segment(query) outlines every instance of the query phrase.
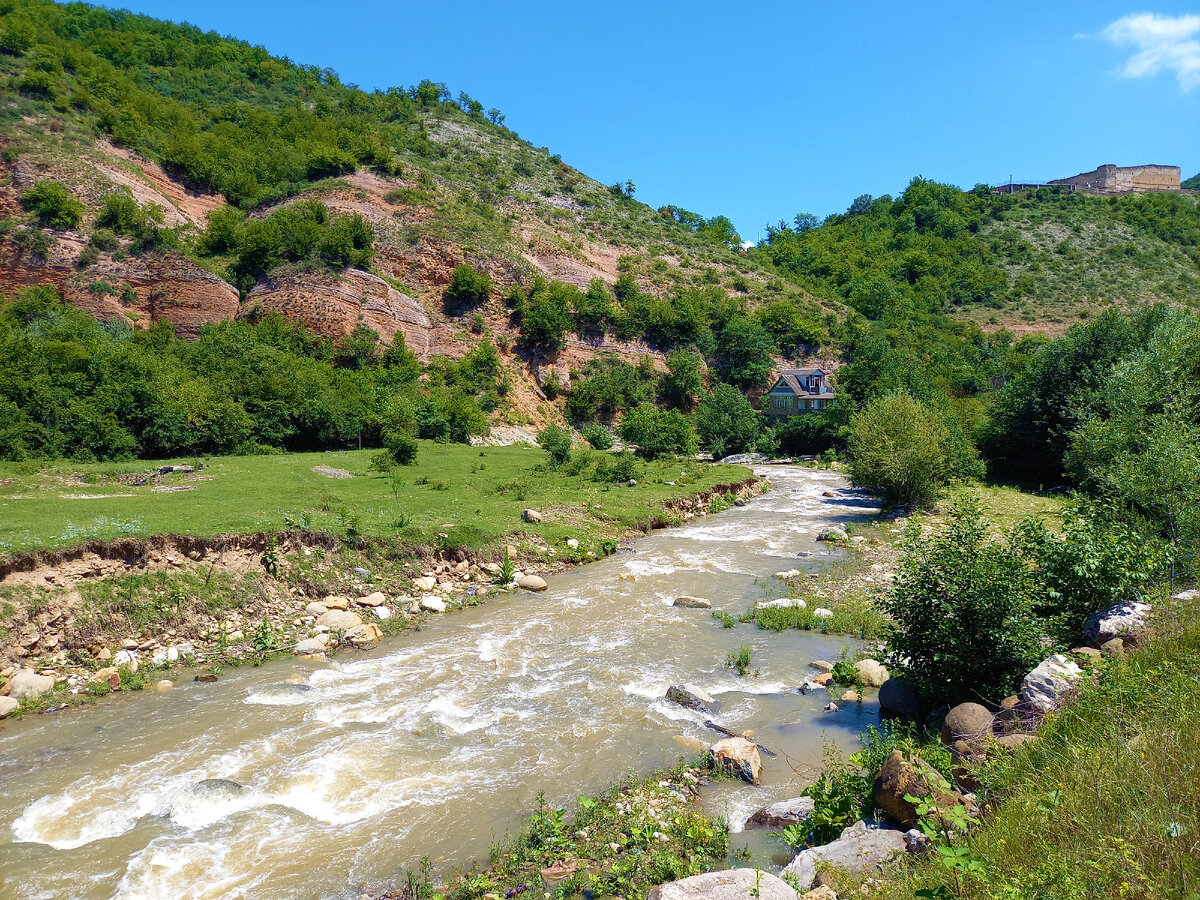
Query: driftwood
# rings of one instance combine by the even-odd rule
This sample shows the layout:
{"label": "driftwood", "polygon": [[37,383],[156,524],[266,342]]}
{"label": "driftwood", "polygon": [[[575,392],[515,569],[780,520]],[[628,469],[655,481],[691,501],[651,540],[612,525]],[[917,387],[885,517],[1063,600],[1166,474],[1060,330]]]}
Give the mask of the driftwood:
{"label": "driftwood", "polygon": [[705,725],[709,728],[728,737],[740,737],[750,741],[758,748],[760,752],[768,756],[775,757],[777,754],[751,738],[748,737],[744,734],[738,733],[710,720],[706,720]]}

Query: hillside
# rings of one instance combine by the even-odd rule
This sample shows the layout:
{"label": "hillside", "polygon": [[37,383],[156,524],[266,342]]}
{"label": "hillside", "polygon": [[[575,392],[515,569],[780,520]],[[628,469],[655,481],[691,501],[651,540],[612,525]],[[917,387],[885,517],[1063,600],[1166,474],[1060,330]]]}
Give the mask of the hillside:
{"label": "hillside", "polygon": [[[770,298],[791,300],[814,325],[815,337],[828,339],[820,305],[762,265],[745,259],[727,219],[707,219],[675,208],[655,211],[633,199],[633,185],[608,187],[587,178],[544,148],[535,148],[506,127],[501,113],[430,82],[369,93],[341,83],[333,72],[279,60],[245,43],[131,14],[24,0],[0,15],[4,151],[0,211],[6,214],[0,289],[9,293],[31,284],[56,284],[69,301],[103,318],[121,317],[141,328],[162,317],[192,336],[205,323],[277,310],[329,337],[346,335],[362,322],[388,342],[399,332],[420,357],[463,355],[486,332],[505,334],[514,324],[500,298],[513,284],[530,285],[537,276],[586,289],[595,278],[611,284],[625,273],[641,291],[660,296],[703,290],[734,298],[736,308],[751,308]],[[230,243],[226,233],[265,219],[297,200],[318,200],[332,216],[358,217],[370,232],[365,252],[353,260],[293,252],[256,266],[245,266],[246,247]],[[575,365],[606,349],[628,360],[664,349],[662,336],[635,319],[621,328],[565,337],[566,365]],[[78,223],[30,232],[20,196],[45,179],[60,183],[84,205]],[[487,301],[469,310],[446,305],[445,293],[456,265],[469,264],[492,279]],[[162,220],[114,228],[105,206],[115,192],[133,197],[132,220],[158,206]],[[778,351],[792,356],[803,348],[780,346]]]}
{"label": "hillside", "polygon": [[903,320],[915,313],[946,313],[994,328],[1055,333],[1108,307],[1129,308],[1156,302],[1193,306],[1200,297],[1200,198],[1192,194],[1132,194],[1104,197],[1042,189],[996,195],[985,185],[966,191],[916,177],[901,196],[858,197],[845,214],[833,215],[820,224],[805,215],[771,228],[767,239],[752,255],[765,257],[819,297],[840,298],[869,319]]}

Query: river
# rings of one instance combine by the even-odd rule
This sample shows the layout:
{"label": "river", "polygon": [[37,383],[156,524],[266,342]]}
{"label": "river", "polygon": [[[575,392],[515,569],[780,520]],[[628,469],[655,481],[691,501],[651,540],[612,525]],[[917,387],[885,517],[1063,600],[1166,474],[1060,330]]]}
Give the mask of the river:
{"label": "river", "polygon": [[[722,781],[705,791],[706,810],[738,825],[759,805],[793,795],[818,767],[826,740],[850,750],[861,730],[879,716],[871,702],[825,714],[826,693],[799,694],[813,658],[836,659],[848,639],[805,632],[766,633],[747,624],[725,629],[706,611],[671,607],[675,596],[699,595],[735,617],[765,595],[774,572],[791,568],[816,571],[835,563],[842,552],[814,539],[822,525],[853,520],[872,511],[838,474],[794,467],[767,467],[772,490],[744,506],[631,541],[629,551],[550,577],[546,593],[509,595],[442,617],[369,651],[317,663],[293,659],[227,671],[216,684],[182,683],[171,693],[119,698],[65,714],[27,717],[0,733],[0,896],[7,898],[355,898],[361,884],[383,885],[427,854],[442,869],[478,859],[532,810],[539,790],[557,804],[599,791],[624,775],[676,762],[686,741],[715,741],[702,716],[663,700],[670,683],[695,682],[723,702],[717,719],[732,729],[749,729],[779,756],[765,758],[762,787]],[[753,673],[738,678],[725,664],[726,654],[745,642],[754,646]],[[748,832],[733,837],[766,855],[768,844]]]}

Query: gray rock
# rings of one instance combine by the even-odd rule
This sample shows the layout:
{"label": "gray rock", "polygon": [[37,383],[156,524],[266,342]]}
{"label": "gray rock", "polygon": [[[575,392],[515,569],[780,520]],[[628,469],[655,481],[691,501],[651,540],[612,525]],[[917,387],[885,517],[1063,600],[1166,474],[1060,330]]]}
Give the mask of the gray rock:
{"label": "gray rock", "polygon": [[1121,638],[1128,643],[1146,628],[1151,608],[1149,604],[1135,601],[1125,601],[1095,612],[1086,620],[1084,628],[1089,641],[1097,647],[1114,638]]}
{"label": "gray rock", "polygon": [[919,719],[922,711],[922,705],[919,694],[911,680],[901,676],[888,678],[879,689],[878,699],[882,710],[895,716],[906,719],[915,720]]}
{"label": "gray rock", "polygon": [[894,856],[907,852],[906,833],[887,824],[867,818],[844,829],[839,838],[831,843],[801,851],[783,871],[796,877],[801,890],[810,890],[816,878],[818,865],[833,867],[845,871],[852,878],[869,876],[878,872],[882,865]]}
{"label": "gray rock", "polygon": [[757,745],[747,738],[738,736],[724,739],[713,745],[709,750],[713,766],[719,770],[735,775],[750,784],[759,784],[762,769],[761,758]]}
{"label": "gray rock", "polygon": [[13,675],[9,683],[9,696],[15,700],[32,699],[40,697],[47,693],[54,687],[55,681],[53,677],[40,675],[35,671],[23,668]]}
{"label": "gray rock", "polygon": [[794,608],[805,609],[808,605],[803,599],[797,598],[777,598],[772,600],[762,601],[756,604],[756,609],[789,608]]}
{"label": "gray rock", "polygon": [[1062,697],[1072,688],[1072,683],[1081,676],[1082,672],[1079,666],[1059,653],[1043,661],[1023,679],[1019,695],[1020,699],[1042,713],[1046,713],[1058,706]]}
{"label": "gray rock", "polygon": [[542,523],[543,517],[541,513],[532,509],[526,509],[523,511],[522,518],[529,523]]}
{"label": "gray rock", "polygon": [[547,583],[544,579],[536,575],[530,574],[522,577],[517,583],[520,588],[534,592],[538,592],[545,591],[548,587]]}
{"label": "gray rock", "polygon": [[685,685],[669,687],[666,693],[667,700],[688,708],[710,713],[716,713],[721,704],[702,689],[692,684]]}
{"label": "gray rock", "polygon": [[831,526],[818,533],[817,541],[829,542],[834,541],[844,541],[848,540],[848,535],[844,528],[840,526]]}
{"label": "gray rock", "polygon": [[753,897],[759,900],[798,900],[799,893],[778,877],[762,870],[740,868],[722,871],[705,873],[655,887],[647,894],[647,900],[749,900]]}
{"label": "gray rock", "polygon": [[322,603],[313,601],[307,604],[305,611],[307,615],[317,618],[323,615],[330,610]]}
{"label": "gray rock", "polygon": [[787,827],[807,820],[814,810],[816,801],[809,797],[798,797],[777,802],[759,810],[747,820],[746,825],[759,825],[771,827]]}
{"label": "gray rock", "polygon": [[19,705],[18,701],[9,696],[0,696],[0,719],[4,718],[10,715],[18,709]]}
{"label": "gray rock", "polygon": [[1200,589],[1187,589],[1172,596],[1172,600],[1186,602],[1190,602],[1200,600]]}
{"label": "gray rock", "polygon": [[695,609],[711,609],[712,605],[710,600],[702,598],[687,596],[683,596],[675,599],[672,605],[676,607]]}
{"label": "gray rock", "polygon": [[445,601],[433,595],[427,595],[421,599],[419,606],[420,609],[433,612],[441,613],[446,611],[447,605]]}
{"label": "gray rock", "polygon": [[724,464],[745,465],[761,464],[767,462],[767,457],[759,453],[752,453],[748,454],[737,454],[725,457],[719,461]]}
{"label": "gray rock", "polygon": [[361,617],[355,613],[339,610],[330,610],[317,618],[317,624],[326,626],[333,629],[347,630],[364,623]]}
{"label": "gray rock", "polygon": [[303,640],[297,643],[294,648],[295,655],[323,655],[326,651],[326,647],[328,643],[328,636],[323,634],[309,639]]}
{"label": "gray rock", "polygon": [[879,687],[889,680],[888,670],[879,661],[872,659],[864,659],[855,663],[855,669],[864,685],[871,687]]}
{"label": "gray rock", "polygon": [[358,605],[369,607],[379,607],[387,603],[387,598],[385,594],[379,591],[375,591],[365,596],[360,598],[356,601]]}

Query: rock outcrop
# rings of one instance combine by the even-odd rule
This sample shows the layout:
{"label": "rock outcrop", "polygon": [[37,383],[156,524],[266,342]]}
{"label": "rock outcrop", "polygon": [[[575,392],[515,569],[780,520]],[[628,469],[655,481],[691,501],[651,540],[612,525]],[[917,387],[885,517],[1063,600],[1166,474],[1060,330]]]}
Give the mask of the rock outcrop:
{"label": "rock outcrop", "polygon": [[287,318],[305,322],[313,331],[335,338],[351,332],[361,322],[379,333],[382,342],[391,343],[397,334],[402,334],[408,347],[424,360],[429,353],[431,323],[428,314],[419,302],[397,290],[376,275],[355,268],[336,273],[323,270],[308,271],[297,266],[277,269],[269,278],[255,286],[247,296],[242,315],[247,316],[277,310]]}
{"label": "rock outcrop", "polygon": [[752,900],[798,900],[799,893],[778,877],[760,870],[741,868],[715,872],[710,872],[654,887],[647,896],[647,900]]}
{"label": "rock outcrop", "polygon": [[843,830],[839,838],[831,843],[801,851],[784,870],[796,878],[801,891],[812,887],[818,876],[818,868],[832,867],[843,871],[852,877],[865,877],[878,874],[883,864],[893,857],[907,852],[907,844],[904,832],[885,823],[869,819],[859,821]]}

